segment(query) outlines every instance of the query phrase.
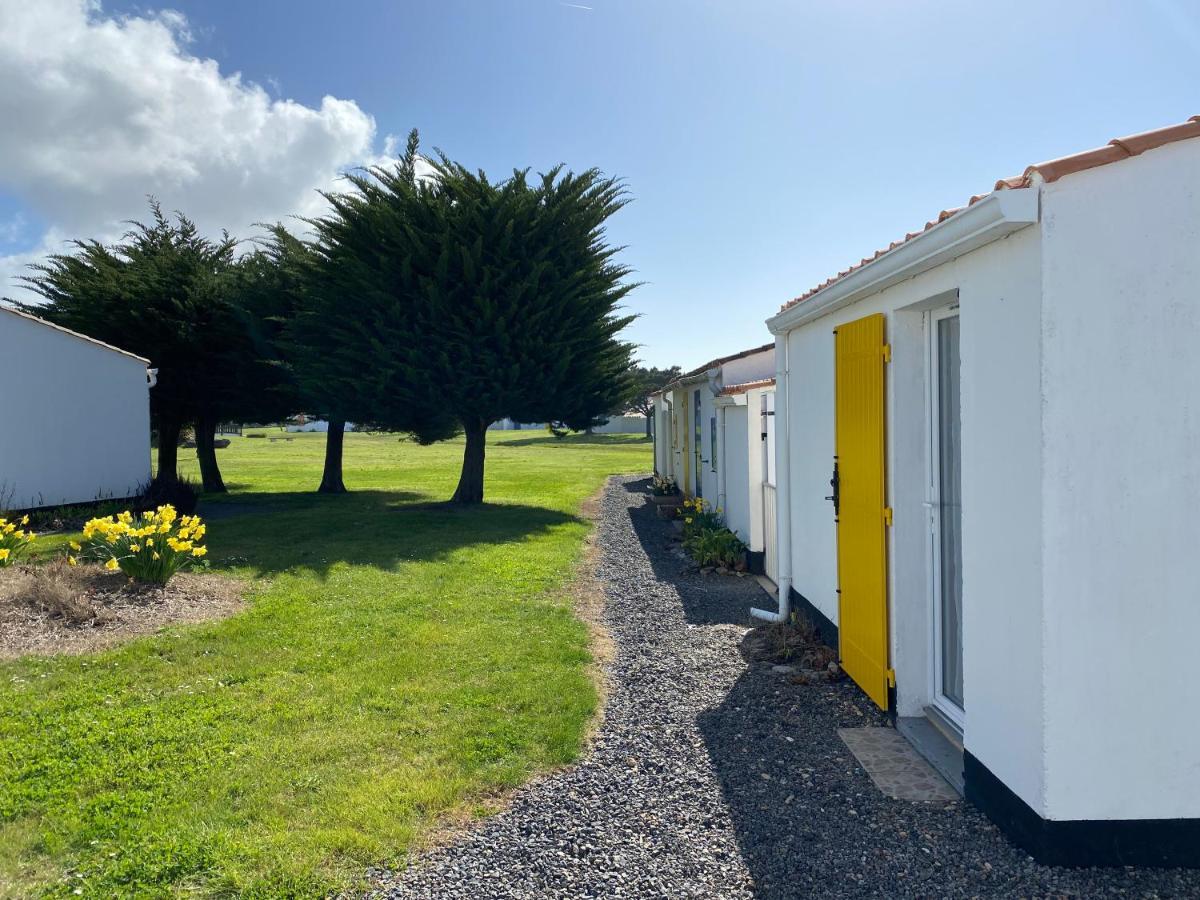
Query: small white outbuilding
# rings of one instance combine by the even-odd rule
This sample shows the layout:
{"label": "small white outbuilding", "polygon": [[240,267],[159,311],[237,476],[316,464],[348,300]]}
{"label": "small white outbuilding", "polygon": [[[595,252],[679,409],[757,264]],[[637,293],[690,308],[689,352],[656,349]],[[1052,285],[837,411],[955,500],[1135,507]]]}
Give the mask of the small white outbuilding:
{"label": "small white outbuilding", "polygon": [[0,509],[17,510],[135,496],[151,476],[148,360],[10,308],[0,306],[0,355],[7,384],[0,394]]}
{"label": "small white outbuilding", "polygon": [[713,360],[686,373],[652,396],[655,472],[674,479],[683,494],[704,499],[711,507],[721,509],[727,526],[747,545],[751,569],[773,576],[774,554],[773,406],[775,345],[769,344]]}
{"label": "small white outbuilding", "polygon": [[930,727],[957,742],[965,794],[1041,862],[1200,865],[1200,687],[1191,665],[1200,632],[1200,352],[1200,116],[1185,123],[1113,141],[1105,147],[1029,167],[789,303],[767,323],[776,337],[779,582],[781,613],[799,606],[836,641],[846,673],[915,736]]}

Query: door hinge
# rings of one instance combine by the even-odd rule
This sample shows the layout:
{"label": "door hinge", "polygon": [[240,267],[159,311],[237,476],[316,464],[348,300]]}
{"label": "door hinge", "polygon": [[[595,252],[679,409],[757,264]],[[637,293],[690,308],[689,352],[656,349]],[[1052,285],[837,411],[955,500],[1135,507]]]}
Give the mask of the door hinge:
{"label": "door hinge", "polygon": [[883,510],[883,516],[884,524],[888,526],[893,526],[893,511],[891,507],[885,507]]}
{"label": "door hinge", "polygon": [[894,669],[890,668],[886,670],[886,683],[889,688],[896,688],[896,678]]}
{"label": "door hinge", "polygon": [[886,363],[890,363],[892,356],[891,348],[890,344],[883,344],[882,349],[883,361]]}

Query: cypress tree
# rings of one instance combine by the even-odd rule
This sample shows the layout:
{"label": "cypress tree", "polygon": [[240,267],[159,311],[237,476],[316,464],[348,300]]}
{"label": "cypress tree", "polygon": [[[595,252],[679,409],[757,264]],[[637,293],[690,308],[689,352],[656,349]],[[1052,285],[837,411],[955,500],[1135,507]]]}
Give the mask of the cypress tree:
{"label": "cypress tree", "polygon": [[561,421],[572,428],[585,428],[628,393],[631,346],[618,337],[633,318],[619,313],[619,303],[634,286],[626,280],[629,270],[614,260],[621,248],[605,243],[605,222],[627,202],[623,185],[593,169],[576,175],[559,167],[535,178],[525,169],[496,184],[439,153],[429,177],[417,176],[418,141],[414,130],[401,163],[351,176],[354,192],[330,197],[334,213],[318,222],[324,276],[338,284],[323,300],[327,305],[335,295],[346,306],[343,332],[350,332],[359,370],[358,396],[369,397],[378,417],[402,423],[421,440],[440,440],[454,424],[466,434],[463,465],[453,501],[466,504],[483,502],[487,427],[505,416],[520,421]]}
{"label": "cypress tree", "polygon": [[[47,302],[43,304],[16,304],[32,314],[148,358],[158,370],[157,384],[150,394],[152,420],[158,434],[157,480],[170,482],[177,478],[177,444],[184,425],[208,420],[215,399],[226,394],[230,380],[224,362],[240,351],[239,327],[225,294],[223,279],[232,264],[235,241],[227,235],[215,242],[201,237],[193,223],[180,213],[171,222],[152,198],[150,224],[134,222],[122,241],[109,248],[96,241],[73,241],[71,253],[52,255],[46,262],[31,266],[35,273],[21,279]],[[223,489],[213,456],[209,467],[201,456],[207,489]]]}

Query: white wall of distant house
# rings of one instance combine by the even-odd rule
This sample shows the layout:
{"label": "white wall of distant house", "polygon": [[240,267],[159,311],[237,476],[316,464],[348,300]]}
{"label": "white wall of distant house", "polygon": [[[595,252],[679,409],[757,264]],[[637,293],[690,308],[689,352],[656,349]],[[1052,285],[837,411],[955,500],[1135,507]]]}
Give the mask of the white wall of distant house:
{"label": "white wall of distant house", "polygon": [[28,318],[0,308],[0,355],[9,384],[0,393],[0,508],[19,509],[133,496],[150,477],[150,432],[148,380],[145,362]]}
{"label": "white wall of distant house", "polygon": [[[325,420],[311,420],[301,424],[290,424],[286,426],[286,431],[296,433],[305,433],[309,432],[324,433],[328,432],[329,428],[329,422]],[[343,431],[350,432],[354,430],[354,424],[346,421]]]}
{"label": "white wall of distant house", "polygon": [[592,434],[646,434],[646,417],[639,415],[623,415],[609,418],[605,423],[592,428]]}
{"label": "white wall of distant house", "polygon": [[1198,690],[1194,665],[1200,625],[1200,524],[1200,140],[1189,140],[1154,149],[1134,158],[1067,177],[1043,188],[1044,254],[1043,368],[1045,432],[1043,469],[1045,632],[1046,655],[1047,805],[1050,818],[1200,818],[1200,720],[1193,713]]}

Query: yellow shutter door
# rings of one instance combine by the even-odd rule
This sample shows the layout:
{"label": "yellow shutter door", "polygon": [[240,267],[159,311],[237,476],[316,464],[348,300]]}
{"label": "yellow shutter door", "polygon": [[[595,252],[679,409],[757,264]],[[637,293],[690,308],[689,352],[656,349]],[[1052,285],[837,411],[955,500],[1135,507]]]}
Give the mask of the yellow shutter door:
{"label": "yellow shutter door", "polygon": [[840,653],[845,670],[879,707],[887,709],[888,640],[887,635],[887,573],[885,467],[885,407],[884,370],[886,349],[883,314],[875,314],[840,326],[835,331],[835,449],[841,492],[837,525]]}

